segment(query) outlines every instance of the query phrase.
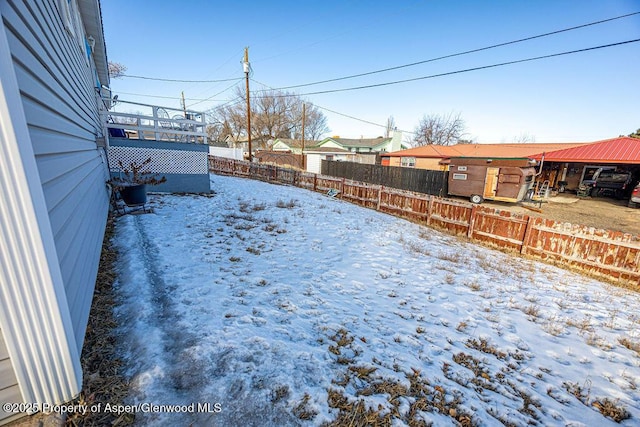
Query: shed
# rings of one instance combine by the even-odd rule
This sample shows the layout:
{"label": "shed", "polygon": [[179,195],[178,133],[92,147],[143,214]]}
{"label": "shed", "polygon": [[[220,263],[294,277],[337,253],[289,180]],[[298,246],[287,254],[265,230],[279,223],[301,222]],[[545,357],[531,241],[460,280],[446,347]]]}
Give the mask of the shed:
{"label": "shed", "polygon": [[[82,377],[80,357],[94,289],[109,203],[109,194],[105,185],[108,175],[104,145],[104,129],[100,112],[105,107],[99,96],[103,85],[108,87],[109,80],[99,1],[14,0],[0,2],[0,172],[0,248],[0,367],[0,402],[62,403],[74,398],[81,391]],[[22,415],[0,410],[0,425]]]}
{"label": "shed", "polygon": [[484,199],[511,202],[517,202],[531,196],[530,192],[533,186],[536,169],[532,166],[537,163],[529,158],[515,159],[500,159],[455,157],[450,159],[448,186],[448,191],[450,195],[469,197],[473,203],[481,203]]}
{"label": "shed", "polygon": [[321,168],[322,160],[351,161],[355,158],[356,153],[339,148],[325,147],[317,147],[311,150],[305,151],[306,159],[306,171],[319,174],[321,173]]}

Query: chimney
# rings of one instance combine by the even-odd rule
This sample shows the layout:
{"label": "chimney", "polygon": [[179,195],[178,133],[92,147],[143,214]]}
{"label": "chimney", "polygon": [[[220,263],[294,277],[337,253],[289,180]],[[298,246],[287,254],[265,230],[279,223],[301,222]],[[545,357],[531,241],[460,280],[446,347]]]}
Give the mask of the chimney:
{"label": "chimney", "polygon": [[402,131],[397,131],[399,130],[394,129],[392,133],[392,140],[390,150],[391,152],[395,151],[399,151],[401,149]]}

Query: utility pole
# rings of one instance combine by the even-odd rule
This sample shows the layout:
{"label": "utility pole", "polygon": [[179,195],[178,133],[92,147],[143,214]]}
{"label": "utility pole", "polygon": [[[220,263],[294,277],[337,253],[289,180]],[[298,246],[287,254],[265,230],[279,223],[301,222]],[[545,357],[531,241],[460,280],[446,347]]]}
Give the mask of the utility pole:
{"label": "utility pole", "polygon": [[302,153],[301,151],[302,157],[302,167],[303,171],[306,170],[305,165],[305,156],[304,152],[305,148],[305,129],[306,109],[306,105],[304,102],[302,105]]}
{"label": "utility pole", "polygon": [[187,119],[186,105],[184,95],[184,91],[182,91],[181,94],[181,101],[183,109],[184,114],[184,118]]}
{"label": "utility pole", "polygon": [[250,66],[248,56],[248,47],[245,47],[245,50],[243,64],[243,69],[245,74],[246,86],[246,92],[247,114],[247,122],[248,144],[249,158],[249,162],[252,162],[252,151],[251,128],[251,110],[250,105],[249,82],[249,78]]}

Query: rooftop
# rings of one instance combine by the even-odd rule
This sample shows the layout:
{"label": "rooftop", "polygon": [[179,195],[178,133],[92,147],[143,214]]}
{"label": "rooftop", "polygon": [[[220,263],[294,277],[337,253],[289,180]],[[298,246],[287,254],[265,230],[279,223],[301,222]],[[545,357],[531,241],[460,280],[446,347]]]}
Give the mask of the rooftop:
{"label": "rooftop", "polygon": [[353,139],[334,137],[330,137],[320,142],[322,143],[331,140],[336,142],[344,146],[349,147],[354,147],[365,148],[370,147],[372,148],[387,142],[393,138],[385,138],[381,137],[373,138],[367,138]]}
{"label": "rooftop", "polygon": [[513,143],[511,144],[458,144],[450,146],[428,145],[390,153],[384,155],[390,157],[409,157],[432,158],[467,157],[485,157],[518,158],[532,157],[538,154],[558,150],[582,146],[589,143]]}
{"label": "rooftop", "polygon": [[[623,136],[624,137],[613,138],[579,146],[556,150],[545,154],[545,161],[564,162],[624,163],[631,164],[640,164],[640,139]],[[537,155],[533,158],[540,159],[542,155]]]}

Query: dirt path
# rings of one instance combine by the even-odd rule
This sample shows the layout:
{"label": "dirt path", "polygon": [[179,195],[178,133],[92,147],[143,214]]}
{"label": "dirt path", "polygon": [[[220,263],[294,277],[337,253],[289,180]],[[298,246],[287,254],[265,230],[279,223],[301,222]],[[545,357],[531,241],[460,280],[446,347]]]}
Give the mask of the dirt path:
{"label": "dirt path", "polygon": [[522,206],[512,204],[495,202],[484,202],[483,205],[491,206],[501,209],[525,213],[532,216],[539,216],[559,221],[624,232],[640,236],[640,209],[627,208],[627,200],[619,200],[608,198],[579,198],[571,193],[549,198],[549,203],[544,203],[540,213],[527,209]]}

